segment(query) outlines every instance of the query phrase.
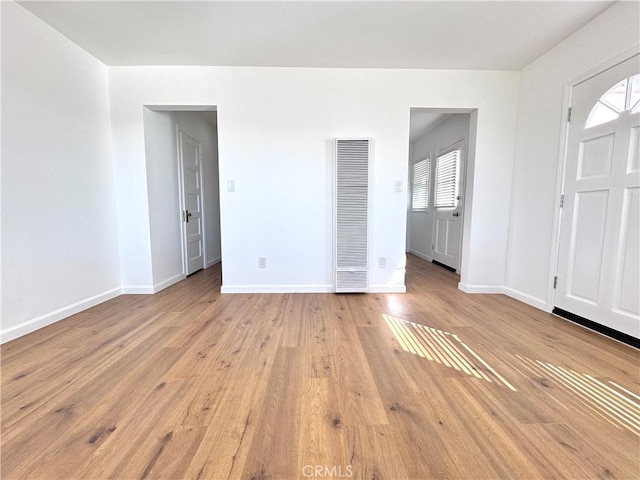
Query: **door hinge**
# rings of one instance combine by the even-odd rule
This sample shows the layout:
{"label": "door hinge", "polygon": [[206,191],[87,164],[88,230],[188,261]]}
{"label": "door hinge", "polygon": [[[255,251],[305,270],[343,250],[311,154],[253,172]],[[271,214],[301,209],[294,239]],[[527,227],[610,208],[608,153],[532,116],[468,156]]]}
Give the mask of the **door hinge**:
{"label": "door hinge", "polygon": [[558,278],[556,275],[554,278],[553,288],[555,289],[557,288]]}
{"label": "door hinge", "polygon": [[564,194],[561,194],[560,199],[560,208],[563,208],[564,204],[564,196],[565,198]]}
{"label": "door hinge", "polygon": [[572,108],[570,107],[568,107],[567,120],[567,122],[570,122],[571,120],[572,112]]}

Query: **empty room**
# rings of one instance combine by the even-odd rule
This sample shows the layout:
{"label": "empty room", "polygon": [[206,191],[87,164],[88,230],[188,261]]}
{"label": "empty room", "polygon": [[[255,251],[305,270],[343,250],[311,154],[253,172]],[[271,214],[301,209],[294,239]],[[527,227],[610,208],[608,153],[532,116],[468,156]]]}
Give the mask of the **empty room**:
{"label": "empty room", "polygon": [[1,39],[0,477],[4,479],[443,479],[640,479],[640,1],[0,1]]}

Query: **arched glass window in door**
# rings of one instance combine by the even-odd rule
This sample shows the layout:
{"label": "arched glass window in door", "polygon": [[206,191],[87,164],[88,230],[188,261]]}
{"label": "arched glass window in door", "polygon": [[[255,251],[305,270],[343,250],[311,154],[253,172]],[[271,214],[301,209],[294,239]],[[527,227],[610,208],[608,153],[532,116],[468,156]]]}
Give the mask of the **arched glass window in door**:
{"label": "arched glass window in door", "polygon": [[585,128],[590,128],[617,119],[621,113],[625,112],[636,113],[640,112],[640,75],[635,75],[621,81],[608,90],[596,103],[592,109],[588,117]]}

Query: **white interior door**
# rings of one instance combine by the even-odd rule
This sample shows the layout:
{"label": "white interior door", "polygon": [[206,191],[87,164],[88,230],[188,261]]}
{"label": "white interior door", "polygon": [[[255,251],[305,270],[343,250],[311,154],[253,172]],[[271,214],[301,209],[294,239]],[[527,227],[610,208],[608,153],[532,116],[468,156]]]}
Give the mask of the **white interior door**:
{"label": "white interior door", "polygon": [[434,208],[433,249],[433,260],[459,272],[462,231],[462,211],[461,182],[464,163],[464,153],[463,142],[461,141],[438,153],[435,164],[434,193]]}
{"label": "white interior door", "polygon": [[640,307],[639,258],[640,180],[639,156],[640,136],[640,92],[639,57],[635,57],[574,87],[572,93],[572,112],[569,130],[564,187],[564,203],[561,219],[556,293],[555,302],[556,307],[634,337],[640,337]]}
{"label": "white interior door", "polygon": [[187,276],[204,268],[203,234],[202,199],[202,183],[201,164],[200,143],[179,130],[179,148],[181,176],[182,205],[183,245],[184,251],[183,256]]}

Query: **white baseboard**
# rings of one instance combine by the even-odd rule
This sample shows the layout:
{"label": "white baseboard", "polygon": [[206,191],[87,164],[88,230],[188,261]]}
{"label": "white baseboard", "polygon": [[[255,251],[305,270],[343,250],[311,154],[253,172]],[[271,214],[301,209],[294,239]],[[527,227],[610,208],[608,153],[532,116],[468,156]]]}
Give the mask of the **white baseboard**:
{"label": "white baseboard", "polygon": [[505,290],[503,286],[495,285],[469,285],[459,282],[458,287],[462,292],[473,294],[477,293],[484,294],[504,294]]}
{"label": "white baseboard", "polygon": [[409,249],[407,252],[425,260],[431,262],[433,258],[423,253]]}
{"label": "white baseboard", "polygon": [[504,294],[514,299],[539,309],[545,311],[549,311],[547,307],[546,301],[511,288],[503,286],[469,285],[463,284],[461,281],[458,285],[459,289],[464,292],[473,294],[477,293],[484,294]]}
{"label": "white baseboard", "polygon": [[229,293],[233,294],[238,293],[332,293],[334,289],[332,285],[223,285],[221,288],[221,293]]}
{"label": "white baseboard", "polygon": [[221,262],[221,257],[217,257],[207,262],[205,268],[208,268]]}
{"label": "white baseboard", "polygon": [[118,287],[80,301],[38,317],[21,323],[15,326],[0,330],[0,343],[4,343],[49,325],[118,296],[122,293],[121,289]]}
{"label": "white baseboard", "polygon": [[[221,288],[221,293],[225,294],[248,293],[333,293],[334,289],[333,285],[238,285],[234,286],[224,285]],[[369,293],[406,293],[406,287],[403,285],[370,285],[369,289]]]}
{"label": "white baseboard", "polygon": [[182,280],[186,278],[185,274],[181,273],[154,285],[153,289],[153,293],[156,293]]}
{"label": "white baseboard", "polygon": [[379,285],[370,285],[369,289],[369,293],[406,293],[406,285],[387,285],[381,284]]}
{"label": "white baseboard", "polygon": [[504,293],[508,296],[529,305],[542,310],[546,311],[550,311],[547,306],[546,301],[530,295],[509,287],[504,287]]}
{"label": "white baseboard", "polygon": [[155,293],[155,288],[152,284],[151,286],[122,286],[122,294],[151,294]]}

